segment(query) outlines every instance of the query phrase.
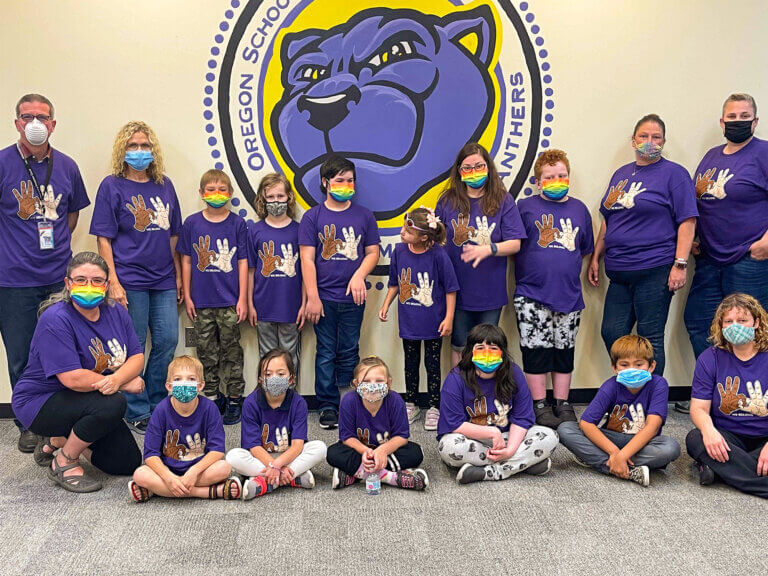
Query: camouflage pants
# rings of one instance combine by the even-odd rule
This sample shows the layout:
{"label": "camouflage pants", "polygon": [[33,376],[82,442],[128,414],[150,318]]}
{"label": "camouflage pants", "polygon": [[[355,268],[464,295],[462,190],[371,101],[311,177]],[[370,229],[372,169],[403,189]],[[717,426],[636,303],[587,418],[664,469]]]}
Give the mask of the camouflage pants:
{"label": "camouflage pants", "polygon": [[197,356],[203,365],[205,382],[204,391],[205,396],[215,396],[220,389],[227,396],[242,396],[245,385],[243,375],[244,354],[240,341],[240,334],[235,307],[226,308],[198,308],[195,323],[197,346]]}

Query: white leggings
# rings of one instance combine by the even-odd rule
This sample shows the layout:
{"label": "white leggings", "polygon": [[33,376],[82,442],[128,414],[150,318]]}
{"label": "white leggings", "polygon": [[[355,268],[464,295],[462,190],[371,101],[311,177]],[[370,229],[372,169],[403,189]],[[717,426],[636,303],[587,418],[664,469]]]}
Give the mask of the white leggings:
{"label": "white leggings", "polygon": [[[304,443],[302,451],[288,466],[294,473],[296,477],[300,476],[319,463],[325,460],[327,448],[325,443],[321,441],[309,441]],[[235,448],[226,453],[226,460],[231,466],[233,471],[244,476],[255,476],[262,472],[266,467],[263,463],[253,456],[249,451],[242,448]]]}

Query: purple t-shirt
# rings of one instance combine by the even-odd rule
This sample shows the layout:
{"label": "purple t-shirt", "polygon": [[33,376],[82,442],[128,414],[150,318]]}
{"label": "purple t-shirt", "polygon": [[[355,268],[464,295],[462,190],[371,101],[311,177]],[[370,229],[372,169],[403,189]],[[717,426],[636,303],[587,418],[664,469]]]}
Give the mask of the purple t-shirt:
{"label": "purple t-shirt", "polygon": [[111,373],[120,367],[127,358],[144,352],[134,331],[132,319],[126,309],[119,305],[102,304],[99,308],[101,317],[92,323],[67,302],[59,302],[47,308],[40,317],[32,339],[28,363],[13,391],[12,404],[15,415],[27,429],[31,425],[41,408],[53,394],[67,388],[57,379],[57,374],[79,369],[84,369],[103,374]]}
{"label": "purple t-shirt", "polygon": [[699,218],[698,231],[702,252],[719,264],[730,264],[740,259],[748,252],[750,245],[762,237],[768,227],[768,142],[754,137],[747,145],[734,154],[723,154],[724,145],[713,148],[704,156],[696,171]]}
{"label": "purple t-shirt", "polygon": [[291,441],[298,440],[308,441],[307,426],[308,408],[306,402],[300,394],[291,389],[287,391],[284,400],[278,408],[274,409],[269,405],[265,393],[257,387],[246,399],[243,404],[241,431],[241,447],[247,450],[260,446],[270,453],[283,452],[289,448]]}
{"label": "purple t-shirt", "polygon": [[[640,431],[645,425],[647,416],[654,414],[662,418],[662,427],[667,418],[669,386],[666,380],[660,376],[652,374],[652,378],[635,394],[617,381],[615,376],[604,382],[594,398],[582,415],[581,419],[597,426],[607,412],[609,416],[602,428],[622,433],[634,434]],[[657,436],[661,432],[660,426]]]}
{"label": "purple t-shirt", "polygon": [[173,407],[170,396],[165,398],[157,405],[150,418],[144,440],[144,459],[155,456],[160,457],[163,463],[175,474],[182,475],[193,465],[209,452],[218,452],[225,453],[225,435],[222,417],[214,402],[203,396],[198,395],[198,405],[192,414],[185,417],[179,414]]}
{"label": "purple t-shirt", "polygon": [[222,222],[210,222],[204,216],[202,211],[189,216],[183,224],[177,247],[178,253],[191,257],[191,284],[192,300],[197,308],[222,308],[236,305],[240,294],[238,261],[248,259],[248,233],[246,223],[242,217],[230,212]]}
{"label": "purple t-shirt", "polygon": [[508,432],[511,423],[528,430],[535,422],[532,398],[524,375],[520,367],[515,364],[512,367],[512,374],[517,390],[506,405],[497,402],[495,392],[496,378],[487,379],[476,377],[481,394],[477,399],[470,388],[465,382],[458,367],[453,369],[445,379],[441,393],[440,410],[437,433],[438,440],[445,434],[452,433],[465,422],[486,426],[494,425],[503,432]]}
{"label": "purple t-shirt", "polygon": [[678,227],[684,220],[698,216],[694,187],[686,168],[663,158],[650,165],[637,167],[634,162],[621,167],[612,176],[609,187],[601,201],[600,211],[606,220],[605,253],[605,266],[608,271],[643,270],[674,263]]}
{"label": "purple t-shirt", "polygon": [[328,209],[322,202],[309,210],[303,215],[299,230],[299,245],[304,246],[313,246],[316,250],[315,262],[318,291],[321,299],[336,302],[353,302],[353,294],[346,295],[347,286],[353,275],[362,263],[366,247],[378,245],[380,238],[377,224],[372,212],[363,206],[352,204],[345,210],[338,212]]}
{"label": "purple t-shirt", "polygon": [[179,235],[181,228],[181,212],[175,190],[170,179],[165,175],[162,185],[152,180],[141,183],[110,175],[101,182],[97,194],[89,234],[110,239],[118,278],[123,287],[130,290],[170,290],[176,287],[173,255],[170,245],[170,237]]}
{"label": "purple t-shirt", "polygon": [[538,195],[523,199],[518,205],[527,237],[522,243],[520,252],[515,255],[516,296],[524,296],[541,303],[556,312],[569,313],[584,308],[581,279],[582,257],[593,252],[594,242],[591,216],[585,204],[572,196],[564,202],[550,201]]}
{"label": "purple t-shirt", "polygon": [[412,340],[427,340],[441,338],[438,329],[446,314],[446,293],[457,292],[459,287],[453,265],[444,249],[436,245],[422,254],[413,254],[406,243],[398,243],[392,254],[389,267],[389,287],[399,286],[398,299],[398,317],[400,338]]}
{"label": "purple t-shirt", "polygon": [[456,308],[471,311],[482,311],[500,309],[508,303],[507,284],[507,258],[499,257],[488,257],[475,268],[469,263],[461,262],[461,255],[464,244],[471,243],[481,245],[488,245],[492,242],[497,244],[512,239],[525,239],[526,235],[517,206],[512,196],[506,195],[497,213],[491,217],[482,213],[480,198],[470,198],[470,213],[468,217],[452,207],[445,198],[438,201],[435,213],[446,227],[447,237],[445,248],[454,266],[460,288],[458,292]]}
{"label": "purple t-shirt", "polygon": [[760,352],[747,361],[740,360],[733,354],[720,348],[710,347],[698,357],[693,377],[692,388],[692,398],[712,401],[710,412],[714,426],[741,435],[768,438],[768,352]]}
{"label": "purple t-shirt", "polygon": [[284,228],[274,228],[265,221],[259,221],[249,227],[248,252],[249,266],[253,269],[254,279],[253,302],[259,322],[295,323],[302,300],[302,276],[298,242],[299,224],[293,220]]}
{"label": "purple t-shirt", "polygon": [[[70,249],[71,235],[68,225],[68,214],[77,212],[90,204],[79,169],[72,159],[58,150],[52,150],[53,165],[49,184],[51,195],[48,207],[41,204],[16,144],[0,150],[0,242],[8,255],[3,264],[3,272],[0,276],[0,287],[28,287],[49,285],[63,280],[72,254]],[[34,158],[29,158],[29,164],[39,184],[43,188],[50,158],[38,163]],[[41,249],[38,226],[45,223],[53,225],[53,249]],[[47,191],[41,191],[47,196]]]}
{"label": "purple t-shirt", "polygon": [[353,391],[345,395],[341,400],[339,412],[339,437],[341,442],[353,437],[371,448],[375,448],[394,437],[409,438],[410,432],[405,403],[402,398],[397,392],[390,390],[384,399],[375,417],[364,406],[362,399],[357,392]]}

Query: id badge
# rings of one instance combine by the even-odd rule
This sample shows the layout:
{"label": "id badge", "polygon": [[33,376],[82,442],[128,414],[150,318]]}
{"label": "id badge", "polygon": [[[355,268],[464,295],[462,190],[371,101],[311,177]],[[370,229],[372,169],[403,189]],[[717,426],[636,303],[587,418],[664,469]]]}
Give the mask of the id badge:
{"label": "id badge", "polygon": [[41,250],[50,250],[54,248],[54,244],[53,223],[48,221],[41,220],[37,222],[38,229],[39,245]]}

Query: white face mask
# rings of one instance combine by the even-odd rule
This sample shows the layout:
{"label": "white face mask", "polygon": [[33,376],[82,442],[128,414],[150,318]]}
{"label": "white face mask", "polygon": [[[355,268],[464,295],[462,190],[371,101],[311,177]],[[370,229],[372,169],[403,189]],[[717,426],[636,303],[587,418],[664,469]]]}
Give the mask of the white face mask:
{"label": "white face mask", "polygon": [[39,146],[43,144],[47,141],[49,134],[47,127],[36,118],[35,119],[27,123],[24,128],[25,136],[29,143],[34,146]]}

